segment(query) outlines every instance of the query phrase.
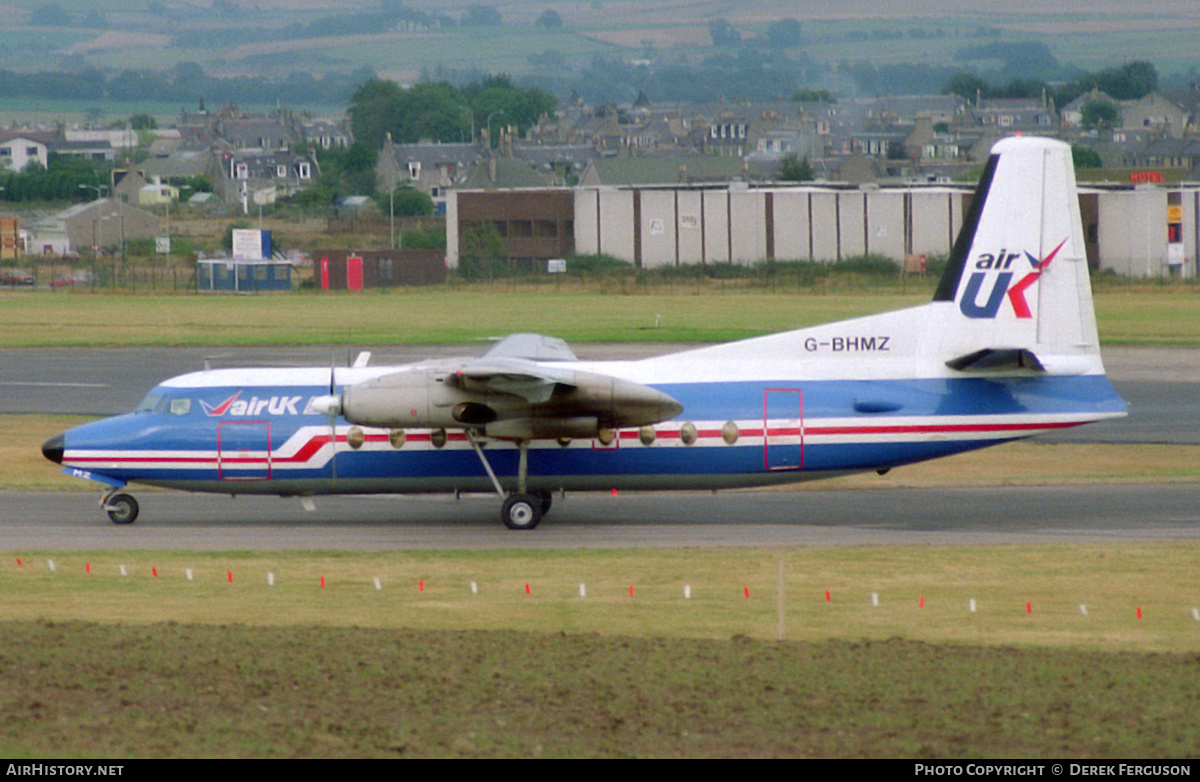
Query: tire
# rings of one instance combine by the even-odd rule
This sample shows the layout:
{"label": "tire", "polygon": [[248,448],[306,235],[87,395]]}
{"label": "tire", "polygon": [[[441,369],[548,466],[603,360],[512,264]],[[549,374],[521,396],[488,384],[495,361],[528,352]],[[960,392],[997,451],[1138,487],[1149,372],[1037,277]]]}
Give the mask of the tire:
{"label": "tire", "polygon": [[506,527],[513,530],[533,530],[541,520],[541,499],[534,495],[522,494],[510,495],[503,503],[501,518]]}
{"label": "tire", "polygon": [[123,493],[114,495],[106,501],[104,508],[112,523],[122,525],[132,524],[137,519],[139,512],[139,506],[137,502],[132,496]]}
{"label": "tire", "polygon": [[546,516],[550,511],[552,504],[552,492],[543,489],[532,492],[538,499],[540,503],[540,511],[542,517]]}

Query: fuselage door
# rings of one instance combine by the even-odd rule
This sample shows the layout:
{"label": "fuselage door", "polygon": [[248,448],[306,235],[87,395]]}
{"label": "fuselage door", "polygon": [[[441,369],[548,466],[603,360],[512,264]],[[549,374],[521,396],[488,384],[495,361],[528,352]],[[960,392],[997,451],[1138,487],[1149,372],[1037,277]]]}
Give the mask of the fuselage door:
{"label": "fuselage door", "polygon": [[243,480],[267,480],[271,478],[270,423],[265,421],[250,422],[224,421],[218,424],[218,464],[219,478],[226,481]]}
{"label": "fuselage door", "polygon": [[764,451],[765,467],[768,471],[801,469],[803,465],[803,408],[802,393],[800,389],[780,388],[769,388],[764,391]]}

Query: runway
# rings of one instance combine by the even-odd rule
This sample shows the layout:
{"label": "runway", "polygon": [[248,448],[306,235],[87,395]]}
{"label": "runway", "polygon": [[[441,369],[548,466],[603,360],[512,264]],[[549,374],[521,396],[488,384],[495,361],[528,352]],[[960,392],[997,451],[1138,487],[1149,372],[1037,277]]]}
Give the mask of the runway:
{"label": "runway", "polygon": [[346,550],[664,547],[752,547],[915,544],[936,545],[1037,544],[1090,541],[1163,541],[1200,539],[1200,484],[1117,485],[860,490],[844,491],[823,489],[738,491],[724,493],[578,494],[561,497],[536,531],[512,532],[497,522],[497,497],[315,497],[311,512],[295,499],[189,495],[166,492],[141,492],[142,519],[130,526],[111,525],[98,506],[98,494],[1,493],[0,551],[147,549],[151,550]]}
{"label": "runway", "polygon": [[[556,499],[554,508],[536,532],[515,534],[498,524],[496,497],[338,497],[314,499],[309,511],[297,499],[209,496],[150,491],[138,492],[142,520],[129,527],[112,526],[97,505],[98,492],[48,493],[0,492],[0,551],[136,549],[227,550],[351,550],[626,547],[889,545],[900,544],[956,545],[1082,541],[1193,540],[1200,538],[1200,484],[1094,485],[844,491],[823,489],[610,495],[578,494]],[[329,361],[329,348],[167,349],[112,349],[1,350],[0,359],[0,413],[79,413],[106,415],[128,411],[150,387],[166,377],[202,368],[206,358],[213,366],[320,365]],[[1118,348],[1105,351],[1105,363],[1115,387],[1130,404],[1130,417],[1041,438],[1045,441],[1200,444],[1200,349]],[[421,346],[410,348],[371,348],[375,363],[398,363],[438,355],[479,354],[482,346]],[[658,354],[681,345],[580,345],[580,358],[627,358]]]}

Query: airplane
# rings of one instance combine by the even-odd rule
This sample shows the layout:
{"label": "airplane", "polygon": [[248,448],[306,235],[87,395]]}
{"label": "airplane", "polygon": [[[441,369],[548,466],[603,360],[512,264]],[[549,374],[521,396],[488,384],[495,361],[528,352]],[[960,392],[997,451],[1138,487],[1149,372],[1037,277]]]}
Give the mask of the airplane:
{"label": "airplane", "polygon": [[479,357],[443,358],[405,365],[205,370],[172,378],[153,388],[133,412],[71,429],[46,441],[42,452],[67,474],[103,484],[101,506],[114,524],[133,523],[140,507],[125,487],[133,483],[196,492],[310,497],[315,495],[493,492],[502,499],[501,520],[511,530],[532,530],[550,509],[553,492],[628,490],[712,490],[774,485],[891,468],[1124,415],[1127,404],[1110,385],[1101,360],[1070,146],[1036,137],[1012,137],[995,144],[932,301],[915,307],[639,360],[581,362],[563,341],[535,334],[511,335]]}

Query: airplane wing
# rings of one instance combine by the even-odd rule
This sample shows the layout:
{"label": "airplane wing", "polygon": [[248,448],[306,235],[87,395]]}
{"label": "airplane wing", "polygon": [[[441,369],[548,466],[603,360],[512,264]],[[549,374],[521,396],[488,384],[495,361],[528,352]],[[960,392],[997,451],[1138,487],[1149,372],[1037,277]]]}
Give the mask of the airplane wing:
{"label": "airplane wing", "polygon": [[518,358],[533,361],[578,361],[577,357],[562,339],[534,333],[512,334],[503,338],[485,354],[484,358]]}
{"label": "airplane wing", "polygon": [[543,366],[520,359],[482,359],[482,360],[469,362],[447,378],[447,382],[465,391],[479,390],[516,396],[533,405],[546,403],[559,385],[575,387],[576,380],[574,371]]}
{"label": "airplane wing", "polygon": [[595,435],[599,430],[654,424],[677,416],[683,407],[668,395],[648,386],[612,376],[514,356],[519,353],[553,356],[558,361],[572,354],[563,342],[534,335],[519,335],[515,339],[502,341],[482,358],[437,361],[413,366],[347,387],[329,406],[354,424],[382,427],[476,428],[491,436],[519,438]]}

